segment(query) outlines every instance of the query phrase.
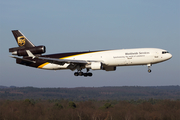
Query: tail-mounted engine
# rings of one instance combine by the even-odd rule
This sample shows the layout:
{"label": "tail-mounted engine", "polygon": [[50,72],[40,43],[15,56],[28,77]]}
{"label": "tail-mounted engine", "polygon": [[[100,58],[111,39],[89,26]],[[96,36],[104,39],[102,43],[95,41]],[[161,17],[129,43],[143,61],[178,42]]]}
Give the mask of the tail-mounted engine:
{"label": "tail-mounted engine", "polygon": [[31,53],[35,55],[40,54],[42,54],[46,52],[46,50],[45,46],[37,46],[33,47],[21,47],[9,48],[9,52],[13,53],[11,54],[13,55],[24,56],[28,56],[27,52],[25,51],[27,50],[31,51]]}

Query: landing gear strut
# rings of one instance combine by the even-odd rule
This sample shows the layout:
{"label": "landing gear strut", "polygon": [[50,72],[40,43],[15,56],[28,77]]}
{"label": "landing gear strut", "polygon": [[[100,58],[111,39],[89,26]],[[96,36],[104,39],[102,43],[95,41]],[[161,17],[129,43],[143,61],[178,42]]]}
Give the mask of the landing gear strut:
{"label": "landing gear strut", "polygon": [[148,71],[150,74],[152,70],[149,68],[153,65],[151,64],[147,64],[148,68]]}

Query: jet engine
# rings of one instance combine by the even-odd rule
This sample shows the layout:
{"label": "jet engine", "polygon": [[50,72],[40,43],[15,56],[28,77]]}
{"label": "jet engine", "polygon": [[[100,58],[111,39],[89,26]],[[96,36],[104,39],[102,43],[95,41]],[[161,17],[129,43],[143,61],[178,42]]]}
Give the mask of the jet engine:
{"label": "jet engine", "polygon": [[36,55],[37,54],[41,54],[46,52],[46,50],[45,46],[35,46],[37,47],[32,47],[26,48],[28,47],[24,48],[20,47],[10,48],[9,51],[10,53],[11,51],[12,55],[24,56],[28,56],[27,52],[25,51],[27,50],[31,51],[31,53]]}
{"label": "jet engine", "polygon": [[94,70],[98,70],[102,69],[102,65],[101,62],[91,62],[91,69]]}

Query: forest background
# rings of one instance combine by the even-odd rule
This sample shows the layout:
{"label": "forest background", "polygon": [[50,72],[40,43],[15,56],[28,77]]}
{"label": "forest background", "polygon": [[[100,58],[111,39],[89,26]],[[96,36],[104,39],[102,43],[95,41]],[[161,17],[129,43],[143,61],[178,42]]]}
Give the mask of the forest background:
{"label": "forest background", "polygon": [[35,120],[33,119],[40,120],[44,119],[51,120],[180,120],[180,86],[154,86],[148,87],[134,86],[112,87],[93,87],[85,88],[87,87],[69,88],[45,88],[23,87],[18,87],[12,86],[8,87],[4,86],[0,86],[0,120],[4,120],[5,119],[9,120],[13,119],[22,120]]}

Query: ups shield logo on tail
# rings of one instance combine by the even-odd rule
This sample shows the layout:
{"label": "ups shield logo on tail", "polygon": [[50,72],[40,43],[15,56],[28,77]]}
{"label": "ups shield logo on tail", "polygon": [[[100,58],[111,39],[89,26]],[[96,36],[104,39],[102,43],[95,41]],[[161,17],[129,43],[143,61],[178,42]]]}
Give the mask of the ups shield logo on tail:
{"label": "ups shield logo on tail", "polygon": [[24,46],[25,44],[25,37],[23,36],[21,36],[17,38],[18,45],[20,46]]}

